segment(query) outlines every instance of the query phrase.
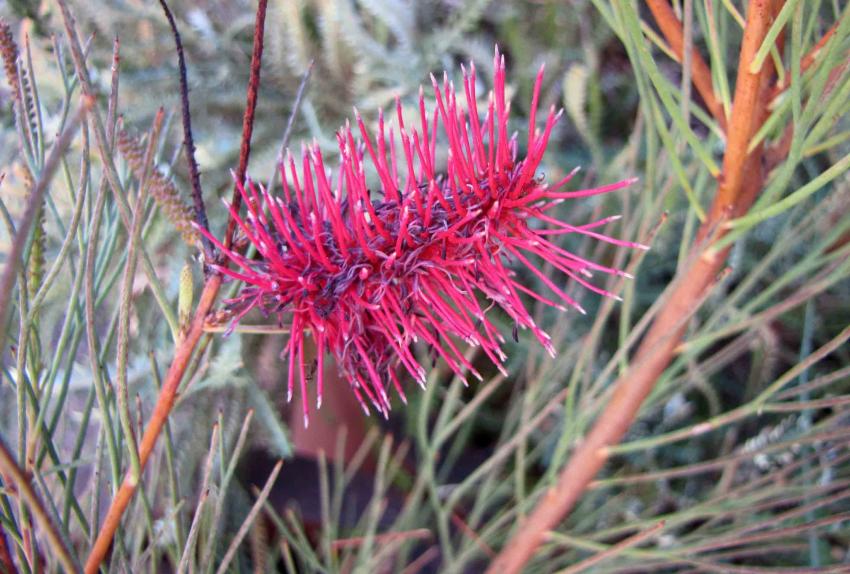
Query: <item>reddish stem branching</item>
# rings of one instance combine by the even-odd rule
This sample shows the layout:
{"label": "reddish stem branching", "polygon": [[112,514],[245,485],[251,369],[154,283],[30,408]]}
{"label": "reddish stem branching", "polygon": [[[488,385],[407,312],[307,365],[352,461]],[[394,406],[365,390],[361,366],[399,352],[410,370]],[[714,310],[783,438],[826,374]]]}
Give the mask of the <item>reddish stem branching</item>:
{"label": "reddish stem branching", "polygon": [[[177,347],[170,367],[165,377],[152,414],[139,445],[139,457],[141,468],[145,467],[176,400],[178,388],[198,342],[204,332],[203,328],[206,317],[215,301],[221,282],[221,275],[211,275],[205,284],[200,300],[191,324],[186,334]],[[85,574],[95,574],[106,556],[124,513],[137,489],[138,482],[129,471],[111,503],[94,545],[85,564]]]}
{"label": "reddish stem branching", "polygon": [[[549,532],[567,516],[609,457],[608,447],[619,442],[636,417],[642,404],[672,359],[683,337],[687,324],[682,318],[692,314],[722,269],[729,250],[712,251],[711,244],[725,234],[722,221],[746,212],[763,184],[760,147],[748,155],[747,150],[752,135],[767,113],[769,90],[764,88],[773,70],[772,65],[764,65],[758,73],[750,73],[749,66],[764,39],[781,0],[754,0],[750,2],[738,64],[738,73],[723,165],[723,170],[709,215],[698,234],[691,263],[679,273],[684,279],[674,285],[667,304],[661,311],[639,347],[628,371],[616,381],[612,398],[559,475],[555,486],[545,493],[527,519],[517,530],[488,570],[490,574],[518,573],[532,557]],[[682,38],[679,20],[671,17],[672,10],[667,2],[650,0],[650,5],[667,38]],[[703,75],[695,65],[693,77],[698,90],[697,78]]]}
{"label": "reddish stem branching", "polygon": [[[781,0],[753,0],[750,4],[740,57],[734,103],[728,126],[728,143],[723,165],[723,174],[708,218],[701,230],[692,263],[681,272],[687,278],[675,284],[669,300],[643,341],[632,363],[632,369],[617,382],[614,396],[560,475],[556,486],[547,493],[491,566],[490,572],[518,572],[532,556],[549,531],[568,514],[609,456],[607,448],[620,440],[636,416],[641,405],[671,360],[681,342],[687,320],[722,270],[728,251],[710,252],[710,241],[724,234],[721,223],[729,217],[745,213],[762,187],[763,171],[759,168],[763,151],[760,147],[748,155],[747,148],[752,134],[765,116],[771,90],[767,86],[768,72],[748,73],[749,64],[763,40]],[[188,332],[179,343],[139,447],[140,463],[144,468],[175,403],[177,392],[198,343],[204,333],[204,324],[221,287],[221,275],[208,276]],[[259,88],[264,28],[267,0],[260,0],[257,11],[251,68],[236,181],[244,181],[249,161],[254,118]],[[85,567],[87,574],[95,574],[108,552],[123,515],[137,488],[137,481],[128,473],[111,504]],[[666,1],[648,0],[656,21],[676,54],[682,59],[684,46],[681,24]],[[725,115],[713,92],[710,71],[697,51],[691,54],[693,82],[712,114],[724,126]],[[236,223],[230,219],[224,245],[231,246]],[[232,203],[239,210],[240,195],[235,188]],[[182,47],[177,46],[182,67]],[[185,91],[185,73],[181,76]]]}
{"label": "reddish stem branching", "polygon": [[[254,119],[260,84],[261,63],[263,54],[265,18],[268,0],[259,0],[258,8],[256,13],[253,43],[253,48],[245,111],[243,117],[243,126],[239,162],[235,175],[236,181],[233,191],[231,203],[237,213],[241,207],[241,195],[238,188],[244,181],[250,157]],[[225,248],[231,248],[236,225],[235,219],[230,218],[224,242]]]}

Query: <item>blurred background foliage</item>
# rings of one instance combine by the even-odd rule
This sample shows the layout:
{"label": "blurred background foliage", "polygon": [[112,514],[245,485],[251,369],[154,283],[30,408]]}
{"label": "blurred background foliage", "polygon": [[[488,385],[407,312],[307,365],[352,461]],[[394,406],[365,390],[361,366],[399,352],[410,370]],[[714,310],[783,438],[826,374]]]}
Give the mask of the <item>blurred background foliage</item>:
{"label": "blurred background foliage", "polygon": [[[314,64],[290,144],[313,139],[332,152],[335,131],[357,108],[371,121],[398,96],[411,105],[431,72],[460,77],[459,64],[474,58],[485,97],[496,42],[507,56],[513,118],[522,142],[534,78],[541,64],[547,66],[541,106],[565,107],[566,117],[555,130],[543,168],[549,181],[581,164],[585,186],[638,176],[641,182],[627,191],[565,205],[559,215],[571,223],[622,213],[609,233],[654,246],[645,257],[592,242],[565,239],[566,246],[636,274],[634,282],[614,278],[604,287],[622,294],[624,301],[603,300],[570,286],[589,316],[538,309],[539,322],[552,334],[560,354],[551,360],[525,332],[508,345],[510,374],[466,389],[439,363],[425,392],[411,391],[411,406],[395,409],[389,421],[357,419],[322,457],[287,419],[281,334],[238,333],[206,337],[184,385],[166,436],[125,519],[107,571],[337,571],[478,572],[540,497],[610,395],[611,382],[628,369],[630,351],[663,300],[713,194],[726,140],[689,85],[642,3],[618,0],[500,2],[481,0],[272,0],[266,26],[266,48],[250,175],[268,181],[302,76]],[[788,567],[830,570],[850,559],[850,411],[850,357],[845,342],[850,318],[848,175],[850,90],[848,6],[836,0],[789,1],[785,51],[774,54],[794,86],[778,97],[758,137],[778,148],[789,124],[796,126],[791,155],[775,164],[757,211],[771,216],[737,226],[729,270],[691,321],[685,342],[611,462],[566,522],[550,536],[528,571],[553,572],[603,552],[591,571],[757,572]],[[102,160],[85,129],[76,137],[51,185],[38,231],[25,252],[29,296],[16,292],[3,352],[0,416],[3,441],[19,453],[70,548],[82,558],[127,460],[113,384],[120,372],[127,376],[134,425],[143,426],[172,353],[180,272],[189,263],[197,290],[203,275],[194,247],[184,244],[160,201],[145,199],[142,244],[159,284],[139,267],[131,295],[122,297],[121,273],[127,260],[128,234],[111,194],[98,221],[95,199],[102,184]],[[154,165],[188,204],[188,178],[182,154],[175,52],[166,20],[156,4],[137,0],[71,2],[103,114],[110,91],[113,37],[120,39],[119,124],[147,147],[159,108],[166,118],[153,136]],[[227,214],[215,197],[228,197],[238,153],[256,5],[239,0],[172,3],[186,50],[194,131],[212,228],[223,231]],[[15,90],[4,81],[0,91],[0,163],[4,250],[50,144],[79,99],[60,12],[53,2],[14,0],[0,7],[22,52],[19,63],[26,114],[13,104]],[[742,1],[674,1],[677,14],[692,13],[693,43],[711,63],[715,88],[727,108],[740,44]],[[59,569],[42,536],[31,550],[14,490],[0,481],[0,523],[20,571],[36,570],[29,554],[41,552],[46,570]],[[798,76],[791,66],[837,22],[841,22],[822,64]],[[113,156],[131,200],[143,186],[128,157]],[[344,404],[316,414],[330,426],[347,427]],[[119,365],[122,308],[129,316],[126,366]],[[287,457],[277,481],[260,493],[277,457]],[[652,534],[632,547],[612,546],[649,528]],[[100,240],[90,268],[84,260],[95,231]]]}

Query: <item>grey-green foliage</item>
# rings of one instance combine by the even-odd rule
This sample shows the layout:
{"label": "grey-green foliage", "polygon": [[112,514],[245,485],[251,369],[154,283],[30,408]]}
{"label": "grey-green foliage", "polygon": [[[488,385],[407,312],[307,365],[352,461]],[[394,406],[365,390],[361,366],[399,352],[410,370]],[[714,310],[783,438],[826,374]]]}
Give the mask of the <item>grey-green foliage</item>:
{"label": "grey-green foliage", "polygon": [[[329,142],[353,104],[370,117],[397,94],[408,101],[433,70],[456,71],[458,61],[475,57],[485,89],[494,40],[507,52],[516,129],[523,130],[533,76],[546,63],[543,105],[564,103],[577,125],[556,129],[544,169],[551,179],[582,161],[590,164],[586,185],[637,175],[641,183],[615,195],[562,205],[557,216],[578,224],[601,214],[623,214],[607,231],[625,239],[653,242],[647,256],[567,237],[564,246],[636,274],[634,282],[614,277],[604,287],[622,295],[622,303],[573,290],[591,312],[587,317],[534,309],[560,353],[552,359],[525,333],[508,346],[510,375],[466,389],[438,364],[424,392],[410,389],[411,405],[394,413],[394,433],[374,422],[353,459],[320,461],[321,527],[309,532],[296,509],[264,505],[263,519],[237,551],[232,567],[322,571],[398,571],[420,558],[439,571],[478,571],[540,498],[610,396],[612,380],[629,371],[631,352],[666,295],[717,185],[713,174],[726,144],[716,123],[694,102],[682,113],[679,67],[651,42],[646,14],[629,1],[503,3],[306,0],[271,3],[253,169],[265,176],[275,156],[300,76],[311,59],[316,64],[292,148],[303,135]],[[829,566],[846,560],[850,464],[848,445],[850,252],[847,171],[850,70],[838,66],[850,46],[847,7],[818,0],[791,14],[784,60],[793,82],[758,136],[773,147],[790,121],[796,126],[789,158],[772,169],[754,219],[733,221],[732,269],[689,324],[685,341],[610,463],[568,519],[551,533],[529,571],[549,572],[575,563],[664,520],[659,534],[596,565],[595,572]],[[59,263],[25,343],[19,340],[30,302],[15,291],[15,316],[4,330],[0,422],[3,442],[25,456],[22,433],[31,439],[33,479],[75,552],[84,559],[97,517],[127,466],[124,430],[120,427],[113,389],[120,282],[129,240],[110,190],[99,223],[94,205],[101,188],[101,157],[80,133],[52,183],[46,209],[46,268]],[[260,354],[238,333],[205,337],[138,495],[127,512],[107,571],[174,570],[215,571],[257,495],[235,475],[240,453],[262,447],[274,457],[291,454],[280,385],[267,385],[254,366]],[[199,6],[174,1],[189,60],[192,107],[212,226],[223,230],[226,214],[211,197],[228,186],[238,144],[255,4],[237,1]],[[104,97],[108,93],[112,35],[120,36],[122,60],[118,111],[142,132],[161,104],[171,115],[156,147],[155,164],[183,173],[176,119],[175,60],[165,22],[154,3],[128,2],[74,2],[81,32],[97,32],[89,47],[89,66]],[[3,115],[0,159],[4,240],[25,198],[24,165],[38,175],[45,152],[79,94],[57,13],[42,19],[57,32],[58,54],[47,39],[33,36],[33,65],[43,126],[20,127],[20,114]],[[144,274],[138,273],[131,302],[129,381],[132,419],[146,421],[173,349],[174,336]],[[695,3],[695,39],[714,67],[716,92],[726,101],[733,85],[740,29],[728,2]],[[169,308],[175,307],[181,269],[187,261],[201,268],[150,199],[141,244],[152,259]],[[23,561],[20,508],[5,482],[0,490],[0,520],[16,560]],[[799,75],[792,66],[840,16],[842,24],[821,66]],[[359,468],[374,487],[362,516],[346,516],[345,498]],[[140,183],[116,155],[124,189],[134,199]],[[91,277],[85,266],[86,249],[97,229],[99,241]],[[65,242],[80,194],[84,194],[79,225]],[[87,317],[85,280],[92,280],[93,317]],[[48,571],[57,571],[48,546],[39,538]],[[104,382],[106,405],[95,400],[95,380]],[[94,329],[98,349],[88,349],[86,327]],[[283,464],[281,481],[299,481]]]}
{"label": "grey-green foliage", "polygon": [[485,61],[488,51],[481,44],[462,37],[465,32],[481,20],[488,3],[480,1],[452,6],[436,1],[419,3],[402,0],[309,0],[296,2],[279,3],[272,14],[282,34],[271,37],[270,62],[283,73],[302,73],[312,61],[315,65],[315,99],[317,110],[348,115],[352,102],[366,110],[371,110],[391,103],[395,95],[406,96],[424,82],[421,70],[431,70],[444,63],[445,54],[453,52],[464,59],[474,55]]}

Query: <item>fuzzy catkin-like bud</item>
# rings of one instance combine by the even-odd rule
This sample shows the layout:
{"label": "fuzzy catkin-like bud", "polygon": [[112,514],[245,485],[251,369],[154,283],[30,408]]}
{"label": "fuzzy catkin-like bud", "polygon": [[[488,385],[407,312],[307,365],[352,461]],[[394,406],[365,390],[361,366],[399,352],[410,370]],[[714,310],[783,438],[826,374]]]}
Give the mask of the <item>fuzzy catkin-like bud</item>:
{"label": "fuzzy catkin-like bud", "polygon": [[15,99],[20,99],[18,70],[17,63],[19,52],[10,26],[4,19],[0,18],[0,54],[2,57],[6,77],[12,92]]}
{"label": "fuzzy catkin-like bud", "polygon": [[[198,240],[198,235],[192,224],[194,217],[192,209],[184,203],[173,183],[154,167],[148,175],[148,181],[149,191],[158,205],[165,213],[170,222],[176,227],[185,242],[189,245],[195,245]],[[144,149],[139,140],[123,129],[118,132],[117,143],[119,150],[136,178],[141,179],[144,175]]]}
{"label": "fuzzy catkin-like bud", "polygon": [[[33,240],[27,265],[27,288],[28,296],[31,300],[41,287],[44,276],[45,262],[46,239],[45,228],[45,210],[44,205],[41,205],[35,218],[33,234]],[[28,195],[32,192],[35,182],[31,172],[25,164],[22,164],[21,176]]]}
{"label": "fuzzy catkin-like bud", "polygon": [[193,277],[192,266],[187,263],[182,268],[179,279],[178,302],[178,320],[180,327],[182,333],[188,330],[193,304]]}
{"label": "fuzzy catkin-like bud", "polygon": [[[44,274],[46,236],[44,231],[45,223],[45,212],[42,204],[35,219],[33,242],[27,266],[27,284],[28,296],[32,299],[40,288]],[[0,18],[0,57],[2,57],[5,74],[15,101],[21,102],[21,80],[18,69],[19,50],[10,25],[4,19]],[[27,194],[31,193],[34,186],[34,180],[32,174],[26,165],[22,165],[22,174]],[[30,119],[31,133],[35,134],[34,126],[35,120],[34,98],[27,97],[27,114]],[[25,76],[23,84],[26,88],[32,89]]]}
{"label": "fuzzy catkin-like bud", "polygon": [[122,156],[133,173],[137,177],[142,177],[142,172],[144,168],[144,151],[138,139],[131,135],[124,129],[120,129],[118,133],[117,145]]}

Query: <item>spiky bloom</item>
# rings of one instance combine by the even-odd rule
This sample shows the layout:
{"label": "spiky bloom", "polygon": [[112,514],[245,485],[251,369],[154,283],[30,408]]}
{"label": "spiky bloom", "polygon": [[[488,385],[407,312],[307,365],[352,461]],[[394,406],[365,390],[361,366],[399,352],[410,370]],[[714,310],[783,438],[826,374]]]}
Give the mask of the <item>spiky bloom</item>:
{"label": "spiky bloom", "polygon": [[[550,186],[536,172],[559,114],[551,108],[542,131],[536,130],[536,111],[544,69],[537,75],[530,115],[526,158],[518,159],[516,137],[509,137],[504,58],[496,51],[493,89],[483,119],[478,112],[474,66],[462,71],[466,110],[459,104],[453,84],[444,77],[441,87],[432,75],[435,104],[429,115],[420,89],[418,126],[405,126],[400,103],[396,100],[397,130],[387,128],[380,112],[376,137],[372,137],[355,109],[359,141],[349,123],[337,133],[341,164],[335,176],[328,170],[316,143],[303,150],[300,169],[291,153],[281,168],[283,195],[274,195],[249,181],[240,189],[247,211],[245,218],[228,206],[242,233],[257,249],[258,258],[248,259],[203,231],[235,265],[218,267],[219,271],[245,284],[240,294],[227,302],[235,323],[254,307],[290,326],[291,335],[283,353],[289,356],[288,395],[299,380],[307,425],[307,384],[314,368],[305,364],[305,336],[314,339],[318,358],[315,368],[316,398],[321,406],[324,355],[330,352],[368,415],[367,401],[386,416],[391,404],[387,392],[392,385],[404,402],[402,379],[409,376],[423,386],[427,375],[410,348],[413,342],[425,342],[463,380],[468,372],[480,380],[482,376],[465,357],[459,341],[478,347],[504,373],[504,339],[487,314],[496,305],[520,328],[529,329],[550,354],[556,353],[548,336],[535,324],[522,299],[526,297],[560,309],[581,307],[533,261],[545,260],[563,275],[602,295],[613,295],[587,281],[593,271],[624,276],[623,272],[583,259],[548,240],[551,235],[580,234],[621,246],[643,247],[605,236],[594,230],[617,218],[611,217],[577,226],[556,219],[549,213],[563,200],[601,194],[622,188],[633,179],[582,191],[560,191],[573,174]],[[522,265],[538,278],[553,295],[547,296],[520,282],[510,265]],[[380,193],[371,193],[364,163],[370,161],[380,181]],[[443,173],[437,162],[437,148],[447,144],[447,165]]]}

